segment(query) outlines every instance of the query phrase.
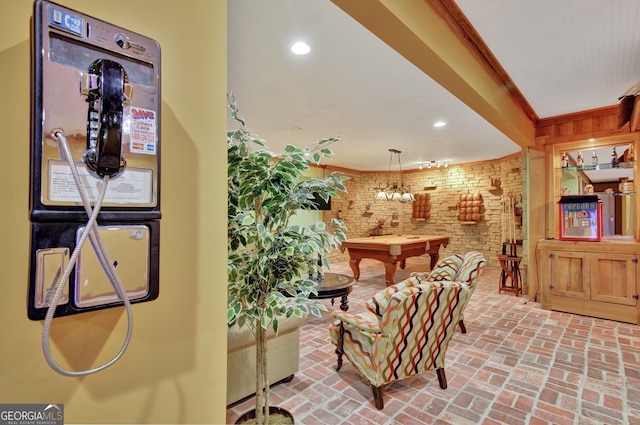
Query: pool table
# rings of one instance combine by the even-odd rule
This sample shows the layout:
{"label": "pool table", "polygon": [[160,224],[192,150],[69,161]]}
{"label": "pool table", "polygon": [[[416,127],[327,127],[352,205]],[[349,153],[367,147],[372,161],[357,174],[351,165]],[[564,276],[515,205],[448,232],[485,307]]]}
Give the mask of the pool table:
{"label": "pool table", "polygon": [[431,257],[430,262],[431,270],[438,262],[440,246],[449,244],[449,236],[417,235],[385,235],[350,239],[342,242],[341,247],[342,253],[346,248],[350,257],[350,266],[357,282],[360,275],[359,262],[364,258],[375,259],[384,262],[386,286],[394,285],[393,279],[399,262],[402,269],[404,268],[406,258],[424,255],[428,253]]}

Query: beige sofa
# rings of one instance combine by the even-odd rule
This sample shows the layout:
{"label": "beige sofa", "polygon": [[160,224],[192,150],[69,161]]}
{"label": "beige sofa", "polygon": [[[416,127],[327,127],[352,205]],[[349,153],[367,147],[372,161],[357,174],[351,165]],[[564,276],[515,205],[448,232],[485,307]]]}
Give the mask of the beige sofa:
{"label": "beige sofa", "polygon": [[[228,329],[227,338],[227,406],[255,393],[255,362],[256,356],[255,337],[247,327],[239,328],[235,326]],[[270,382],[275,383],[292,377],[298,371],[299,363],[299,327],[306,319],[306,315],[302,318],[295,317],[279,319],[279,330],[277,338],[272,329],[268,333],[268,373]]]}

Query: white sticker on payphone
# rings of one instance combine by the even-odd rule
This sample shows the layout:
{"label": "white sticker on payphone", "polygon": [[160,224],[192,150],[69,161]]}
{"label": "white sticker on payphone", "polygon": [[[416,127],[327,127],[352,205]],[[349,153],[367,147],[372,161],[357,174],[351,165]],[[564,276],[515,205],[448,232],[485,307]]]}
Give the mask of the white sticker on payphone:
{"label": "white sticker on payphone", "polygon": [[[152,187],[152,170],[129,167],[108,185],[105,202],[124,204],[130,203],[148,205],[153,202]],[[82,200],[75,185],[71,171],[68,164],[60,160],[49,160],[49,199],[57,202],[69,202],[80,203]],[[90,202],[95,202],[101,189],[102,180],[92,175],[82,163],[77,163],[78,171]]]}
{"label": "white sticker on payphone", "polygon": [[156,155],[156,115],[155,111],[134,107],[130,107],[130,114],[131,119],[130,126],[130,151],[135,153]]}

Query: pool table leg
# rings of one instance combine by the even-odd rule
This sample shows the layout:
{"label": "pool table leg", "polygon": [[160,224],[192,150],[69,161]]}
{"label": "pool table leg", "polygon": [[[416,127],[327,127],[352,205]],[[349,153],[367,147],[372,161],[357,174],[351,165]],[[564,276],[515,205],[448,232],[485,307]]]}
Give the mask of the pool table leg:
{"label": "pool table leg", "polygon": [[394,283],[393,279],[396,271],[397,263],[398,262],[384,262],[385,270],[385,272],[386,286],[390,286],[394,284]]}
{"label": "pool table leg", "polygon": [[354,277],[356,281],[358,281],[360,274],[360,270],[359,266],[361,259],[357,259],[351,258],[349,264],[354,274]]}
{"label": "pool table leg", "polygon": [[439,259],[439,253],[437,250],[435,253],[431,252],[429,253],[430,257],[430,270],[433,270],[437,263]]}

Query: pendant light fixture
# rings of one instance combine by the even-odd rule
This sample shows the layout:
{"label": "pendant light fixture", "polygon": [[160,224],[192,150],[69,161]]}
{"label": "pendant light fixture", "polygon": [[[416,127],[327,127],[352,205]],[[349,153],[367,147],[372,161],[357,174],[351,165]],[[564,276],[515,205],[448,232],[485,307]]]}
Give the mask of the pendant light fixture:
{"label": "pendant light fixture", "polygon": [[[375,189],[376,193],[374,197],[374,201],[388,201],[411,202],[415,200],[414,196],[410,193],[410,188],[404,186],[401,161],[400,157],[401,151],[394,149],[389,149],[390,155],[389,164],[389,168],[387,176],[387,184],[383,188],[382,181]],[[396,155],[398,159],[400,178],[400,184],[390,181],[391,168],[394,155]]]}

